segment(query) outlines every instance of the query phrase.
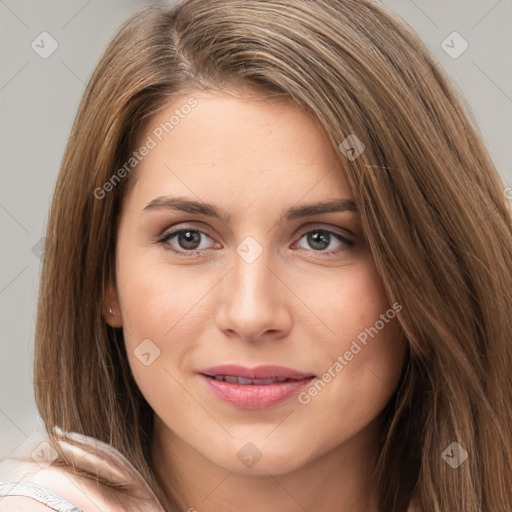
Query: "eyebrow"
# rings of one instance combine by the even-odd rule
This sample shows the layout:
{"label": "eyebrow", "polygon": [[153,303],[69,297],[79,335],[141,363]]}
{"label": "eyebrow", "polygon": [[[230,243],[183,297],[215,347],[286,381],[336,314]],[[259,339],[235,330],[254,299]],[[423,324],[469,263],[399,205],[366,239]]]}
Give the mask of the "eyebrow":
{"label": "eyebrow", "polygon": [[[143,210],[148,211],[164,208],[186,212],[192,214],[201,214],[218,219],[226,223],[230,220],[230,215],[220,210],[214,205],[189,199],[184,197],[176,197],[160,196],[149,202]],[[320,202],[301,205],[292,207],[287,210],[279,220],[292,220],[305,217],[323,214],[348,211],[357,213],[357,207],[355,202],[351,199],[333,199]]]}

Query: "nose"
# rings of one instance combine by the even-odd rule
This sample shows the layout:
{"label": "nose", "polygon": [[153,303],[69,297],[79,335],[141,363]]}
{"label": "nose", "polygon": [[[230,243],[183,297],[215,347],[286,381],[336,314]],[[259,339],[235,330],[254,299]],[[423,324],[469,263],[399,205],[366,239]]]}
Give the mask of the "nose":
{"label": "nose", "polygon": [[237,254],[234,255],[233,267],[223,280],[222,295],[221,303],[217,311],[216,322],[218,328],[231,338],[237,337],[244,340],[257,341],[264,339],[284,337],[289,332],[292,323],[291,304],[292,293],[283,282],[285,278],[280,271],[268,250],[263,250],[262,254],[254,261],[250,262]]}

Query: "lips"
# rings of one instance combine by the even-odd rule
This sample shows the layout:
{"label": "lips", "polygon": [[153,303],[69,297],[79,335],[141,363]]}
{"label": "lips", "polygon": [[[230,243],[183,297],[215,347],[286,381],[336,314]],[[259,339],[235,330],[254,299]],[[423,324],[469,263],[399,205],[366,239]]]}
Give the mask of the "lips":
{"label": "lips", "polygon": [[280,366],[264,365],[251,369],[236,365],[223,365],[202,369],[198,371],[205,383],[207,388],[218,398],[232,406],[244,409],[264,409],[269,407],[276,406],[297,394],[316,376]]}
{"label": "lips", "polygon": [[260,385],[271,384],[279,382],[285,382],[291,379],[285,378],[279,378],[257,379],[251,379],[237,376],[227,375],[217,375],[211,378],[213,378],[218,381],[220,381],[232,383],[236,383],[242,385]]}
{"label": "lips", "polygon": [[314,374],[302,372],[281,366],[273,365],[261,365],[253,368],[249,368],[233,364],[227,364],[198,370],[198,373],[214,378],[219,377],[225,378],[227,382],[235,382],[227,379],[237,377],[239,384],[252,384],[246,380],[251,380],[255,381],[272,379],[270,383],[287,380],[303,380],[314,376]]}

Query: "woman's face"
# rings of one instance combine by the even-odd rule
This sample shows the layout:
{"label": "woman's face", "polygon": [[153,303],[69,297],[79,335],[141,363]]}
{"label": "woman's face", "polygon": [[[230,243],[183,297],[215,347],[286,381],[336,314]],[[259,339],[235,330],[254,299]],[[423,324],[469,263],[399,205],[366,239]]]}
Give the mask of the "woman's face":
{"label": "woman's face", "polygon": [[338,156],[312,117],[290,103],[247,100],[201,92],[176,99],[151,121],[138,149],[137,179],[124,200],[117,241],[115,291],[106,298],[115,315],[108,314],[110,325],[123,326],[128,359],[136,381],[155,414],[156,439],[176,454],[187,452],[233,472],[284,474],[357,441],[363,447],[376,437],[376,420],[396,387],[405,350],[394,310],[387,298],[355,210],[338,207],[322,213],[316,205],[354,200]]}

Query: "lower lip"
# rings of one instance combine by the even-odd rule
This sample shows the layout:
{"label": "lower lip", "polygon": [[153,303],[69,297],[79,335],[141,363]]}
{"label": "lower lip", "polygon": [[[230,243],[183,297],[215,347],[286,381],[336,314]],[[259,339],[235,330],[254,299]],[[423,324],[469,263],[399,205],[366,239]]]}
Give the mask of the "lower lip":
{"label": "lower lip", "polygon": [[236,407],[246,409],[263,409],[277,405],[283,402],[290,397],[298,393],[311,382],[313,378],[309,378],[301,380],[290,380],[283,382],[261,385],[244,385],[216,380],[212,378],[201,375],[209,389],[220,399]]}

